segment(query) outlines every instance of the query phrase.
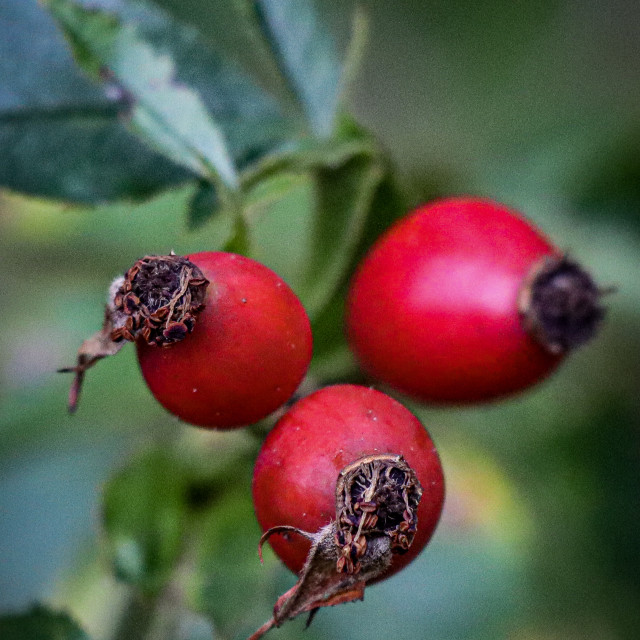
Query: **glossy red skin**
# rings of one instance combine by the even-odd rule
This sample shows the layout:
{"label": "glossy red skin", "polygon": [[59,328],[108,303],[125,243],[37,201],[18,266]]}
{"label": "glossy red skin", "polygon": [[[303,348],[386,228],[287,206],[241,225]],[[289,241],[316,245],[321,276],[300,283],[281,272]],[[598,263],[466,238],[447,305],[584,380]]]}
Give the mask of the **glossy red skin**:
{"label": "glossy red skin", "polygon": [[[374,389],[355,385],[338,385],[324,388],[300,400],[281,418],[265,440],[255,463],[253,482],[253,498],[257,518],[263,530],[280,525],[291,525],[314,533],[335,518],[335,491],[338,474],[345,466],[366,455],[390,453],[403,455],[416,474],[423,488],[423,495],[418,508],[418,523],[416,536],[408,552],[403,555],[394,555],[390,570],[382,578],[392,575],[412,561],[428,542],[439,520],[444,500],[444,481],[440,461],[432,440],[420,421],[397,401]],[[302,569],[310,543],[299,535],[273,535],[269,541],[275,552],[290,570],[297,573]]]}
{"label": "glossy red skin", "polygon": [[465,403],[490,400],[526,388],[548,375],[559,363],[560,357],[550,354],[524,330],[518,311],[518,295],[524,279],[544,256],[558,255],[558,250],[533,226],[516,212],[495,202],[473,198],[451,198],[421,207],[399,221],[380,237],[359,266],[351,284],[347,302],[346,329],[349,342],[363,369],[372,376],[398,390],[425,402],[442,403]]}
{"label": "glossy red skin", "polygon": [[294,392],[306,373],[312,355],[312,340],[310,324],[303,306],[288,285],[274,272],[254,260],[235,254],[219,252],[201,252],[186,257],[200,268],[209,281],[204,308],[198,316],[194,331],[180,342],[167,347],[155,347],[138,340],[137,351],[142,373],[152,393],[165,408],[187,422],[206,427],[230,428],[250,424],[263,418],[286,402]]}

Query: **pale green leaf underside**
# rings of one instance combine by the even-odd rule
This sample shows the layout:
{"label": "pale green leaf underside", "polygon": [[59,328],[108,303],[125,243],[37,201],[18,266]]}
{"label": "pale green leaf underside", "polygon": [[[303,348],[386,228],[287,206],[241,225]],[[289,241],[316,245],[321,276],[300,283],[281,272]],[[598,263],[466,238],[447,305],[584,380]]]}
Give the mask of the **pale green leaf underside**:
{"label": "pale green leaf underside", "polygon": [[238,185],[237,174],[220,127],[210,116],[199,95],[189,87],[176,80],[174,62],[168,54],[160,53],[139,37],[134,26],[123,23],[114,16],[102,11],[85,9],[71,0],[47,0],[47,5],[64,30],[72,44],[78,61],[85,69],[106,83],[107,92],[115,101],[128,106],[129,121],[134,131],[138,132],[155,148],[174,161],[202,177],[236,190]]}
{"label": "pale green leaf underside", "polygon": [[342,69],[333,37],[318,14],[311,0],[236,0],[236,4],[245,22],[245,27],[260,50],[265,52],[279,72],[290,92],[306,117],[312,132],[319,137],[329,137],[333,131],[338,108]]}

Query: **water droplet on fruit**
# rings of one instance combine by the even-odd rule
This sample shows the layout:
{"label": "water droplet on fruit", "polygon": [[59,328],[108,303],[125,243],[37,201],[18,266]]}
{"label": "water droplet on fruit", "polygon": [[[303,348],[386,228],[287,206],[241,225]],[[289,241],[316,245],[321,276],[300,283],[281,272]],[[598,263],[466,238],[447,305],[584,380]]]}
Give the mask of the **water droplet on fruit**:
{"label": "water droplet on fruit", "polygon": [[243,304],[247,303],[247,299],[246,298],[242,298],[241,301]]}

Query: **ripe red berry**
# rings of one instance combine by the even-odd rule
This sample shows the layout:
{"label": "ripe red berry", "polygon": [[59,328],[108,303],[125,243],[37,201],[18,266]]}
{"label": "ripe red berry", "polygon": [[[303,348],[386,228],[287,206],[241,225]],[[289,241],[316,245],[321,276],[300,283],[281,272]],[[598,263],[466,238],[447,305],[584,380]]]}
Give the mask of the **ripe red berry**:
{"label": "ripe red berry", "polygon": [[[444,488],[442,469],[434,444],[419,420],[397,401],[374,389],[353,385],[337,385],[324,388],[300,400],[281,418],[265,440],[256,461],[253,479],[253,496],[256,515],[263,530],[285,526],[316,533],[334,520],[340,530],[331,533],[331,544],[338,544],[337,577],[342,573],[364,578],[366,574],[367,549],[374,547],[371,539],[364,543],[360,535],[378,526],[391,538],[391,564],[375,574],[375,580],[387,577],[411,562],[428,542],[436,526],[443,506]],[[301,572],[310,547],[309,541],[303,537],[288,535],[285,529],[284,534],[270,537],[271,546],[288,568],[297,573]],[[352,510],[336,505],[339,476],[347,488],[344,495],[351,504]],[[364,459],[364,467],[356,474],[355,467]],[[393,493],[399,486],[405,493]],[[333,571],[335,561],[329,564]]]}
{"label": "ripe red berry", "polygon": [[230,428],[254,423],[283,405],[295,391],[305,374],[311,358],[312,340],[310,324],[304,308],[294,293],[277,274],[254,260],[235,254],[219,252],[202,252],[187,256],[148,256],[137,261],[124,276],[116,279],[111,287],[103,328],[80,347],[76,367],[62,369],[76,373],[69,397],[69,409],[75,410],[85,371],[103,357],[114,354],[128,341],[135,341],[142,374],[155,398],[168,410],[187,422],[206,427]]}
{"label": "ripe red berry", "polygon": [[548,375],[571,349],[592,337],[605,312],[598,302],[601,292],[583,269],[569,259],[521,215],[503,205],[487,200],[472,198],[451,198],[423,206],[396,223],[377,241],[357,269],[347,298],[346,329],[349,343],[365,372],[403,392],[427,402],[460,403],[488,400],[526,388]]}
{"label": "ripe red berry", "polygon": [[245,425],[258,421],[284,404],[296,390],[307,370],[311,358],[312,344],[310,324],[304,308],[294,293],[278,275],[260,263],[243,256],[220,252],[202,252],[187,256],[209,282],[201,311],[197,315],[193,332],[180,342],[159,348],[140,339],[136,341],[138,356],[143,375],[154,396],[166,409],[192,424],[225,428]]}

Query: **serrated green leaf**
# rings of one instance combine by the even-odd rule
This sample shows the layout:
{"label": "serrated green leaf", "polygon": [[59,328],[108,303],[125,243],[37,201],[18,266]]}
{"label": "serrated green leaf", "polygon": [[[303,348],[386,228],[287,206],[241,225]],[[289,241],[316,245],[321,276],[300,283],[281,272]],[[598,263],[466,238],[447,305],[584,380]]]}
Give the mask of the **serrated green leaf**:
{"label": "serrated green leaf", "polygon": [[139,1],[114,4],[108,0],[94,0],[91,4],[101,3],[113,10],[124,24],[134,24],[141,37],[157,51],[170,53],[176,66],[176,74],[180,81],[197,91],[208,111],[223,129],[232,155],[240,167],[245,166],[298,133],[298,124],[283,116],[280,106],[273,97],[255,83],[253,79],[231,60],[211,49],[196,29],[172,20],[168,14],[151,5]]}
{"label": "serrated green leaf", "polygon": [[37,606],[24,613],[7,615],[0,617],[0,637],[4,640],[90,640],[89,636],[65,613],[55,612],[41,606]]}
{"label": "serrated green leaf", "polygon": [[155,593],[161,589],[173,569],[182,549],[187,517],[186,495],[187,481],[184,470],[178,461],[166,448],[159,447],[146,453],[132,462],[115,476],[106,486],[103,504],[104,529],[106,534],[108,554],[116,576],[123,581],[137,586],[149,593]]}
{"label": "serrated green leaf", "polygon": [[238,183],[235,167],[219,124],[211,118],[199,95],[192,89],[176,80],[174,60],[168,55],[156,50],[138,34],[134,24],[123,22],[114,15],[94,8],[88,9],[71,0],[47,0],[47,5],[69,38],[78,62],[94,77],[105,82],[108,93],[121,104],[126,105],[127,119],[132,129],[137,132],[155,148],[177,163],[203,177],[216,182],[231,190],[237,189]]}
{"label": "serrated green leaf", "polygon": [[[118,120],[118,107],[107,99],[77,68],[68,52],[66,44],[50,15],[34,0],[0,3],[0,146],[2,153],[0,164],[0,185],[35,195],[94,204],[114,199],[145,197],[161,189],[188,180],[188,173],[150,149],[127,131]],[[38,46],[33,46],[33,37],[37,38]]]}
{"label": "serrated green leaf", "polygon": [[[185,182],[192,174],[154,151],[126,130],[120,119],[127,107],[124,94],[111,84],[111,93],[106,95],[80,72],[69,53],[67,44],[50,14],[34,0],[22,0],[15,3],[0,3],[0,145],[4,152],[0,165],[0,185],[32,194],[94,204],[116,199],[145,197],[165,187]],[[235,65],[209,49],[193,28],[184,27],[153,6],[139,2],[124,3],[105,0],[94,0],[84,6],[108,9],[113,21],[135,25],[141,39],[150,44],[154,51],[168,52],[176,66],[176,76],[196,91],[225,134],[231,154],[240,167],[245,165],[281,143],[292,131],[289,121],[283,117],[276,102]],[[76,38],[80,54],[86,57],[89,53]],[[33,47],[33,38],[37,38],[38,46]]]}
{"label": "serrated green leaf", "polygon": [[303,111],[314,134],[320,137],[329,137],[333,131],[338,107],[342,70],[334,39],[314,7],[312,0],[238,0],[236,4],[245,20],[246,29],[252,32],[254,41],[260,49],[270,55],[281,76]]}
{"label": "serrated green leaf", "polygon": [[[192,173],[159,154],[126,130],[122,120],[127,111],[126,95],[117,84],[105,84],[105,93],[80,71],[70,55],[68,46],[53,18],[36,0],[22,0],[15,3],[0,3],[0,145],[4,152],[0,164],[0,185],[30,194],[93,204],[114,200],[146,197],[164,188],[185,182],[193,177]],[[107,24],[135,25],[140,40],[148,43],[152,50],[170,55],[176,69],[176,77],[193,89],[224,132],[231,155],[238,166],[245,166],[287,139],[293,132],[291,123],[283,117],[277,103],[234,64],[208,48],[194,29],[177,23],[156,7],[140,2],[95,1],[83,3],[85,7],[102,8]],[[96,71],[95,58],[76,36],[76,51]],[[33,38],[37,38],[38,46],[33,47]]]}
{"label": "serrated green leaf", "polygon": [[190,177],[188,173],[146,147],[120,125],[111,114],[97,109],[75,111],[41,112],[22,113],[16,116],[0,116],[0,146],[4,153],[0,167],[0,184],[14,190],[34,195],[89,204],[99,204],[118,199],[138,199],[148,197],[161,190],[187,181]]}

